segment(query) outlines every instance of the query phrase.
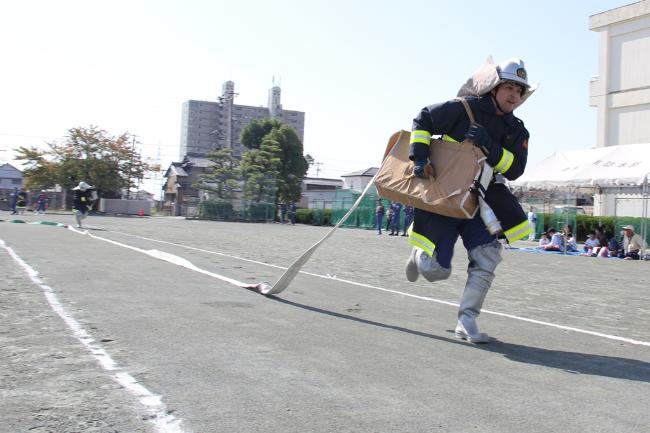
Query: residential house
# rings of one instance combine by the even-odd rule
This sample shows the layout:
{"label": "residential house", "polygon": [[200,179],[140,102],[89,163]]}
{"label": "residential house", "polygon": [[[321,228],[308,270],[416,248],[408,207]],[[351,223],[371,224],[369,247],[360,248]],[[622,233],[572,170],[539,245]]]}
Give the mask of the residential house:
{"label": "residential house", "polygon": [[24,185],[24,179],[22,171],[7,163],[0,165],[0,209],[5,210],[10,210],[9,202],[10,204],[9,196],[14,189],[15,188],[21,189]]}
{"label": "residential house", "polygon": [[334,179],[311,177],[304,177],[302,184],[302,195],[298,206],[304,208],[331,209],[335,198],[337,188],[341,188],[344,182],[340,179]]}
{"label": "residential house", "polygon": [[202,193],[202,191],[192,186],[198,181],[201,174],[207,173],[209,167],[213,166],[214,162],[206,158],[190,154],[185,156],[182,162],[173,162],[167,170],[164,176],[167,180],[164,185],[163,212],[173,216],[195,216]]}
{"label": "residential house", "polygon": [[342,175],[344,187],[342,188],[360,192],[364,190],[368,183],[372,180],[379,169],[378,167],[371,167],[366,169],[357,171]]}

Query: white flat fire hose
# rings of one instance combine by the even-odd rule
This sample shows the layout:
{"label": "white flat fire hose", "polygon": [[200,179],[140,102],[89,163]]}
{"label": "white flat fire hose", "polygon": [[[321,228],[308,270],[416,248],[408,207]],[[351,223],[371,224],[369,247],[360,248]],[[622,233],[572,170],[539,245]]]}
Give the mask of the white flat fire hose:
{"label": "white flat fire hose", "polygon": [[[285,272],[277,282],[272,286],[268,283],[264,282],[246,286],[244,287],[258,292],[264,295],[274,295],[280,293],[285,290],[303,266],[309,259],[315,250],[341,226],[349,217],[358,206],[372,185],[374,185],[375,179],[381,170],[381,167],[366,186],[361,194],[353,205],[338,223],[321,239],[304,252]],[[382,168],[386,161],[386,157],[397,149],[395,145],[398,142],[403,131],[398,132],[400,133],[393,134],[389,140],[382,162]]]}
{"label": "white flat fire hose", "polygon": [[317,248],[339,228],[349,217],[358,206],[366,194],[369,189],[374,183],[376,174],[367,185],[352,207],[348,211],[334,227],[321,239],[304,252],[285,272],[276,283],[272,286],[268,283],[260,283],[251,285],[246,288],[252,289],[264,295],[273,295],[278,294],[285,290],[304,265],[309,259]]}

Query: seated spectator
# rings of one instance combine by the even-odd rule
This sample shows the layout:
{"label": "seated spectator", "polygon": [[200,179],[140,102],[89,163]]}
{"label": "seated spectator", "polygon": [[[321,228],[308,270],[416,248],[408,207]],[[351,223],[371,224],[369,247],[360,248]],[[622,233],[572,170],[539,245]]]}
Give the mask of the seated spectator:
{"label": "seated spectator", "polygon": [[624,233],[623,242],[624,258],[627,260],[639,260],[640,256],[639,255],[641,249],[646,247],[645,242],[640,235],[636,234],[632,225],[628,225],[623,227]]}
{"label": "seated spectator", "polygon": [[604,229],[601,225],[595,229],[596,237],[597,241],[598,240],[601,247],[604,247],[608,245],[609,241]]}
{"label": "seated spectator", "polygon": [[578,252],[578,249],[576,240],[574,236],[569,236],[571,237],[566,238],[565,243],[567,252]]}
{"label": "seated spectator", "polygon": [[538,247],[543,249],[544,247],[550,243],[550,240],[547,232],[542,232],[539,240]]}
{"label": "seated spectator", "polygon": [[566,251],[569,252],[577,252],[578,250],[576,240],[574,234],[573,236],[572,227],[570,224],[566,224],[564,228],[564,244],[566,247]]}
{"label": "seated spectator", "polygon": [[549,251],[564,251],[564,239],[562,234],[557,232],[554,228],[550,228],[547,233],[550,238],[550,242],[544,246],[544,250]]}
{"label": "seated spectator", "polygon": [[617,239],[613,236],[609,240],[608,244],[608,248],[610,257],[619,257],[619,254],[621,250],[621,247]]}
{"label": "seated spectator", "polygon": [[563,230],[565,238],[567,238],[571,236],[573,236],[573,232],[571,224],[566,224]]}
{"label": "seated spectator", "polygon": [[598,247],[594,247],[591,251],[591,253],[584,253],[581,255],[587,255],[593,257],[609,258],[609,250],[607,246],[600,246]]}
{"label": "seated spectator", "polygon": [[605,258],[609,257],[609,249],[608,247],[609,241],[606,235],[603,227],[599,226],[594,230],[596,240],[598,241],[598,246],[593,247],[591,254],[592,257],[600,257]]}
{"label": "seated spectator", "polygon": [[594,248],[596,247],[600,247],[600,243],[598,239],[596,237],[596,231],[592,231],[588,234],[588,238],[587,238],[583,247],[583,252],[591,254],[592,253]]}

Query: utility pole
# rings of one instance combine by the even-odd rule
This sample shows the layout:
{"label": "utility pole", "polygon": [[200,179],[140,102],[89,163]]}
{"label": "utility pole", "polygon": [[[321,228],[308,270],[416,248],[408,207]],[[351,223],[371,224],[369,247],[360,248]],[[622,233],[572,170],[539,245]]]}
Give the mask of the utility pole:
{"label": "utility pole", "polygon": [[320,162],[313,162],[312,165],[315,166],[316,166],[316,177],[319,177],[320,170],[320,166],[324,164]]}
{"label": "utility pole", "polygon": [[133,175],[133,169],[134,161],[135,149],[136,137],[134,134],[132,137],[132,145],[129,165],[127,184],[127,190],[126,197],[128,201],[130,199],[130,195],[131,179]]}

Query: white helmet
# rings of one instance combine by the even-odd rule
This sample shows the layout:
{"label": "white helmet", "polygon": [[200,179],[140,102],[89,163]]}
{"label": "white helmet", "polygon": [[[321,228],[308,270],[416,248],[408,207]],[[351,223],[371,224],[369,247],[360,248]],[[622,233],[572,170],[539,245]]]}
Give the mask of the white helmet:
{"label": "white helmet", "polygon": [[73,190],[79,190],[84,191],[88,189],[92,189],[93,187],[87,183],[83,181],[80,181],[77,187],[73,188]]}
{"label": "white helmet", "polygon": [[522,59],[512,58],[498,64],[497,67],[497,72],[501,81],[512,81],[524,87],[524,91],[530,87],[527,80],[527,73]]}
{"label": "white helmet", "polygon": [[517,108],[522,104],[536,91],[538,84],[529,85],[527,79],[527,73],[524,67],[524,62],[520,59],[513,58],[495,65],[490,55],[486,60],[483,66],[473,73],[466,82],[459,90],[457,96],[461,97],[470,96],[481,96],[490,92],[504,82],[509,81],[515,82],[525,88],[522,93],[521,100],[516,106]]}

